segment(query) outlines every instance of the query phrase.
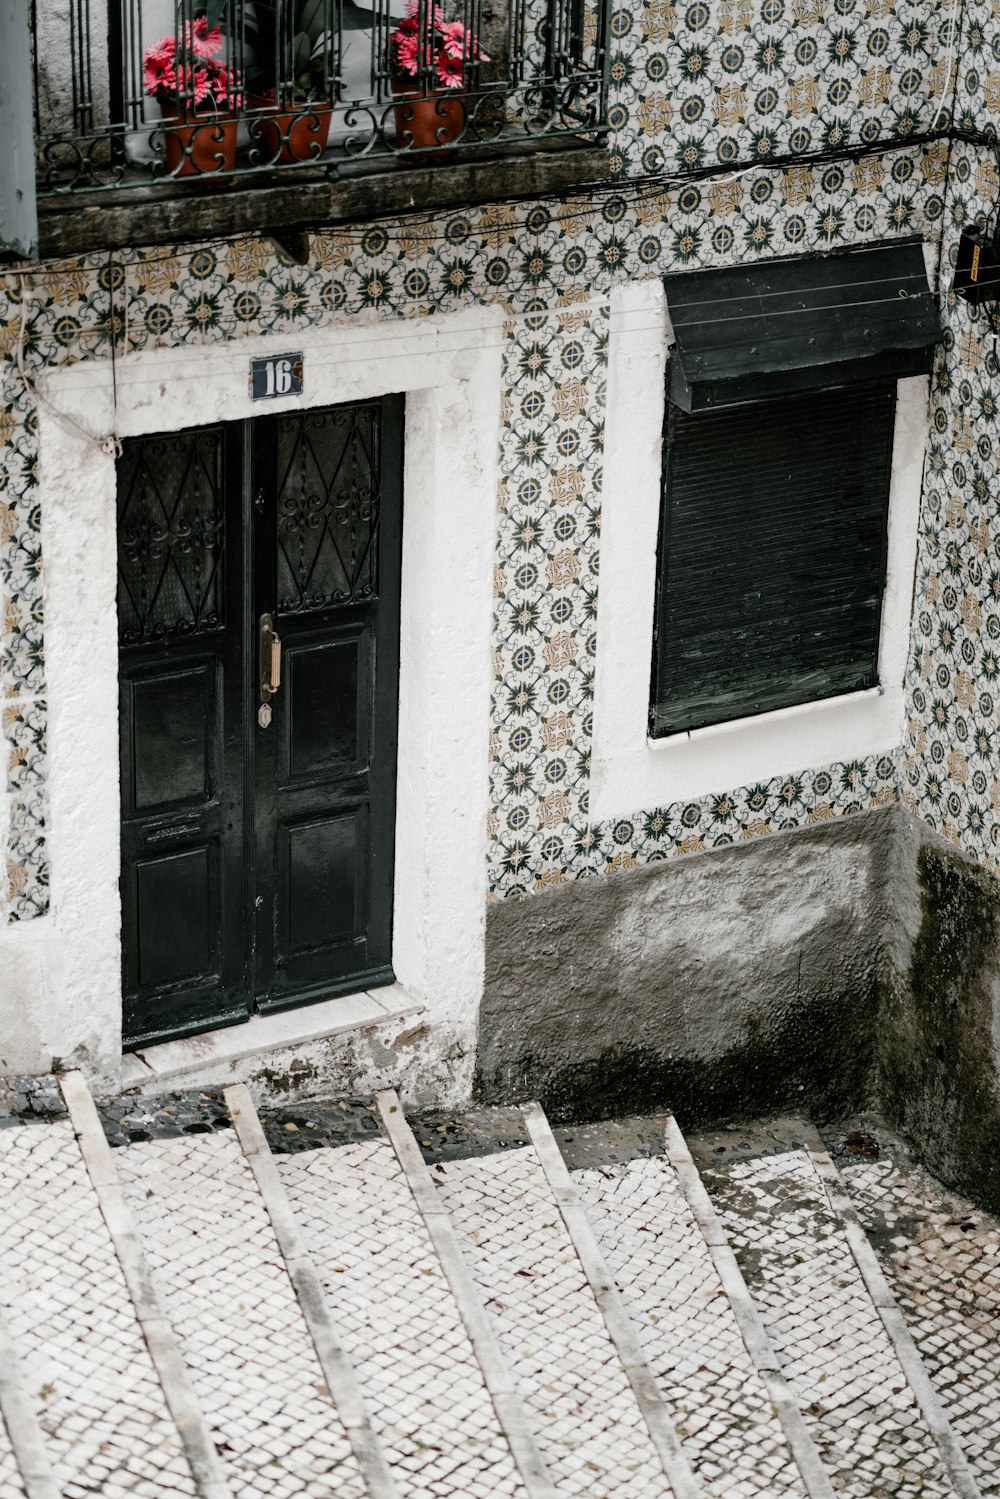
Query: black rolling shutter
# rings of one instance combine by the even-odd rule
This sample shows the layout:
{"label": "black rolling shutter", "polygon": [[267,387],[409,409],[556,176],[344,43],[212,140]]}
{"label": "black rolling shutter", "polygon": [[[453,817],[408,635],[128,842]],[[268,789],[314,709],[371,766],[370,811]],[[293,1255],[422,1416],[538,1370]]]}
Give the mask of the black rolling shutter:
{"label": "black rolling shutter", "polygon": [[885,561],[896,381],[888,380],[692,415],[670,406],[661,527],[651,733],[664,735],[875,686]]}

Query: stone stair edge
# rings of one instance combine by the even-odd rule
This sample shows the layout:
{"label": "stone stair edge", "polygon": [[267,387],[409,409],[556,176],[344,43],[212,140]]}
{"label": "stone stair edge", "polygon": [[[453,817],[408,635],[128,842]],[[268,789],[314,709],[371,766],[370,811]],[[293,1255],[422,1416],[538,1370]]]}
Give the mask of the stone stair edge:
{"label": "stone stair edge", "polygon": [[[904,1320],[878,1266],[877,1259],[854,1212],[846,1185],[824,1142],[830,1131],[821,1132],[808,1121],[788,1116],[722,1131],[695,1132],[685,1139],[672,1115],[664,1112],[633,1121],[606,1121],[594,1124],[550,1126],[540,1105],[532,1102],[509,1107],[502,1113],[502,1128],[495,1131],[492,1151],[482,1149],[484,1123],[492,1117],[490,1110],[469,1111],[474,1123],[467,1140],[448,1138],[448,1115],[406,1111],[393,1094],[349,1100],[347,1119],[366,1117],[375,1122],[377,1135],[399,1152],[388,1110],[410,1131],[412,1145],[425,1169],[431,1164],[455,1160],[472,1160],[478,1154],[497,1153],[512,1149],[533,1149],[541,1155],[548,1153],[547,1175],[555,1203],[572,1219],[576,1204],[572,1187],[572,1173],[587,1164],[599,1164],[589,1157],[580,1136],[589,1131],[593,1135],[618,1130],[617,1143],[612,1138],[612,1148],[621,1151],[628,1126],[642,1127],[643,1156],[662,1155],[681,1178],[688,1169],[697,1176],[697,1183],[689,1176],[687,1197],[697,1218],[699,1209],[692,1200],[705,1169],[710,1177],[712,1166],[797,1151],[806,1152],[824,1184],[831,1207],[841,1223],[864,1278],[873,1306],[878,1310],[895,1347],[904,1349],[901,1360],[918,1392],[919,1403],[943,1453],[956,1499],[980,1499],[980,1491],[963,1457],[960,1443],[955,1439],[919,1353],[908,1333]],[[106,1146],[107,1121],[102,1119],[103,1131],[98,1130],[107,1160],[95,1146],[93,1130],[97,1123],[97,1110],[87,1091],[85,1104],[78,1089],[84,1084],[80,1073],[46,1074],[32,1080],[33,1090],[20,1090],[42,1102],[45,1113],[32,1108],[27,1119],[15,1115],[12,1122],[39,1125],[64,1116],[57,1106],[71,1099],[69,1113],[86,1158],[82,1137],[89,1134],[91,1159],[87,1163],[99,1195],[113,1185],[113,1167],[108,1175],[112,1154]],[[258,1122],[259,1135],[249,1152],[236,1116],[250,1112],[255,1122],[258,1117],[246,1088],[227,1089],[228,1119],[223,1127],[229,1128],[233,1122],[253,1167],[253,1155],[268,1157],[273,1149]],[[295,1150],[328,1143],[322,1135],[315,1141],[304,1128],[310,1121],[305,1117],[301,1126],[283,1116],[298,1109],[261,1110],[273,1116],[268,1134],[294,1124],[294,1134],[306,1137],[294,1145]],[[27,1452],[22,1462],[37,1471],[28,1492],[30,1499],[48,1499],[55,1490],[45,1488],[46,1476]],[[206,1469],[202,1453],[202,1470],[207,1476],[198,1493],[227,1499],[228,1489],[211,1470],[210,1460]],[[388,1474],[373,1472],[369,1486],[373,1499],[389,1499],[396,1494]],[[701,1492],[696,1482],[688,1483],[683,1472],[675,1471],[671,1480],[675,1499],[692,1499]],[[813,1466],[805,1480],[811,1499],[831,1499],[832,1493]],[[534,1462],[535,1484],[527,1492],[540,1495],[547,1492],[536,1454],[522,1463],[522,1477]],[[702,1203],[701,1221],[706,1243],[716,1249],[726,1247],[713,1242],[719,1234],[706,1219]],[[799,1470],[810,1470],[811,1459],[803,1451],[800,1433],[789,1445],[798,1446]],[[743,1326],[744,1335],[751,1353],[756,1339],[758,1360],[762,1356],[758,1332]],[[114,1238],[117,1207],[106,1202],[101,1203]],[[347,1144],[374,1137],[370,1129],[357,1136],[339,1138],[336,1143]],[[128,1226],[118,1220],[116,1246],[128,1241]],[[434,1214],[434,1188],[424,1200],[424,1213]],[[84,1129],[78,1127],[81,1114],[89,1108],[94,1113]],[[321,1111],[316,1105],[303,1105],[304,1116]],[[597,1295],[600,1269],[589,1277]],[[206,1092],[200,1094],[209,1109],[217,1107]],[[451,1116],[453,1130],[460,1134],[459,1116]],[[644,1386],[640,1381],[634,1388],[641,1403]],[[780,1406],[783,1391],[775,1385],[776,1406]],[[291,1256],[300,1267],[301,1245]],[[421,1188],[409,1182],[419,1201]],[[0,1404],[7,1411],[0,1381]],[[553,1148],[559,1152],[558,1164],[551,1155]],[[729,1288],[739,1298],[739,1290],[731,1284]],[[561,1164],[566,1179],[558,1179]],[[588,1256],[577,1247],[583,1261]],[[284,1141],[280,1132],[277,1137],[279,1145]],[[466,1150],[470,1143],[478,1148]],[[0,1336],[0,1355],[4,1347]],[[720,1148],[723,1138],[729,1143]]]}

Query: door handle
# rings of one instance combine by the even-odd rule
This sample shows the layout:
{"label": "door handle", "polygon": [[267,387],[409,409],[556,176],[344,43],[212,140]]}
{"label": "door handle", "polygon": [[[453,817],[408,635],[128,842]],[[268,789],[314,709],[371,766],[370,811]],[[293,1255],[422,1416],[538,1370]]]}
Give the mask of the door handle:
{"label": "door handle", "polygon": [[[262,707],[268,707],[267,723],[270,719],[269,703],[281,686],[281,641],[274,628],[274,623],[271,614],[262,614],[259,623],[259,694]],[[266,727],[264,715],[258,714],[262,726]]]}

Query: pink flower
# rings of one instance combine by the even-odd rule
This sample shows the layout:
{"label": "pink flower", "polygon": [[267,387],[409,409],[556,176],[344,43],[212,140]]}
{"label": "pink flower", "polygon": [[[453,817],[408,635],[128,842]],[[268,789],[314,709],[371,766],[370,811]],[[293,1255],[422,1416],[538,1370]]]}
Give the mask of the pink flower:
{"label": "pink flower", "polygon": [[153,49],[149,49],[144,58],[144,89],[151,96],[175,92],[177,85],[176,74],[170,58],[160,53],[153,53]]}
{"label": "pink flower", "polygon": [[242,87],[242,80],[237,70],[223,66],[216,77],[215,96],[218,103],[227,103],[230,108],[237,109],[243,104],[243,97],[240,91]]}
{"label": "pink flower", "polygon": [[204,17],[200,17],[193,22],[193,37],[189,38],[195,56],[206,59],[218,57],[223,47],[223,35],[221,27],[217,25],[210,33],[207,27],[207,22]]}
{"label": "pink flower", "polygon": [[160,39],[160,41],[149,46],[146,50],[144,60],[165,61],[171,60],[174,56],[176,48],[176,42],[174,37],[169,35]]}
{"label": "pink flower", "polygon": [[454,89],[461,87],[464,80],[464,63],[462,57],[453,57],[442,51],[439,56],[437,68],[437,79],[442,87]]}
{"label": "pink flower", "polygon": [[462,59],[467,55],[471,56],[472,52],[464,25],[459,21],[454,21],[445,25],[441,28],[442,40],[442,50],[448,57]]}
{"label": "pink flower", "polygon": [[235,108],[239,103],[242,80],[219,58],[225,43],[220,26],[209,30],[205,18],[201,17],[193,23],[185,23],[181,38],[167,35],[146,49],[143,58],[145,91],[156,98],[182,97],[186,103],[195,107],[230,105]]}
{"label": "pink flower", "polygon": [[414,34],[409,36],[400,36],[396,43],[396,60],[400,69],[409,76],[415,76],[418,70],[417,56],[418,40]]}
{"label": "pink flower", "polygon": [[471,61],[489,61],[488,57],[479,47],[477,37],[460,21],[444,22],[439,5],[422,0],[408,0],[407,17],[390,36],[391,49],[390,56],[393,68],[404,76],[413,77],[424,68],[434,69],[438,86],[449,90],[463,86],[465,66]]}
{"label": "pink flower", "polygon": [[211,92],[211,79],[205,68],[193,68],[189,65],[183,64],[176,69],[175,89],[178,94],[182,94],[196,106],[204,102]]}

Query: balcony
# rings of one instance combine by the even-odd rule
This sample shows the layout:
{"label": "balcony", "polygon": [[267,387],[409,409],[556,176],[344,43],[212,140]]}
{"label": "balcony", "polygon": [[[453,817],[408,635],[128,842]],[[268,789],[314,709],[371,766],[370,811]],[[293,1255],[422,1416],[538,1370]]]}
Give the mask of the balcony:
{"label": "balcony", "polygon": [[45,257],[138,243],[168,243],[249,231],[285,234],[324,223],[371,220],[387,214],[556,192],[607,173],[606,0],[509,0],[404,0],[65,0],[32,0],[35,165],[39,252]]}

